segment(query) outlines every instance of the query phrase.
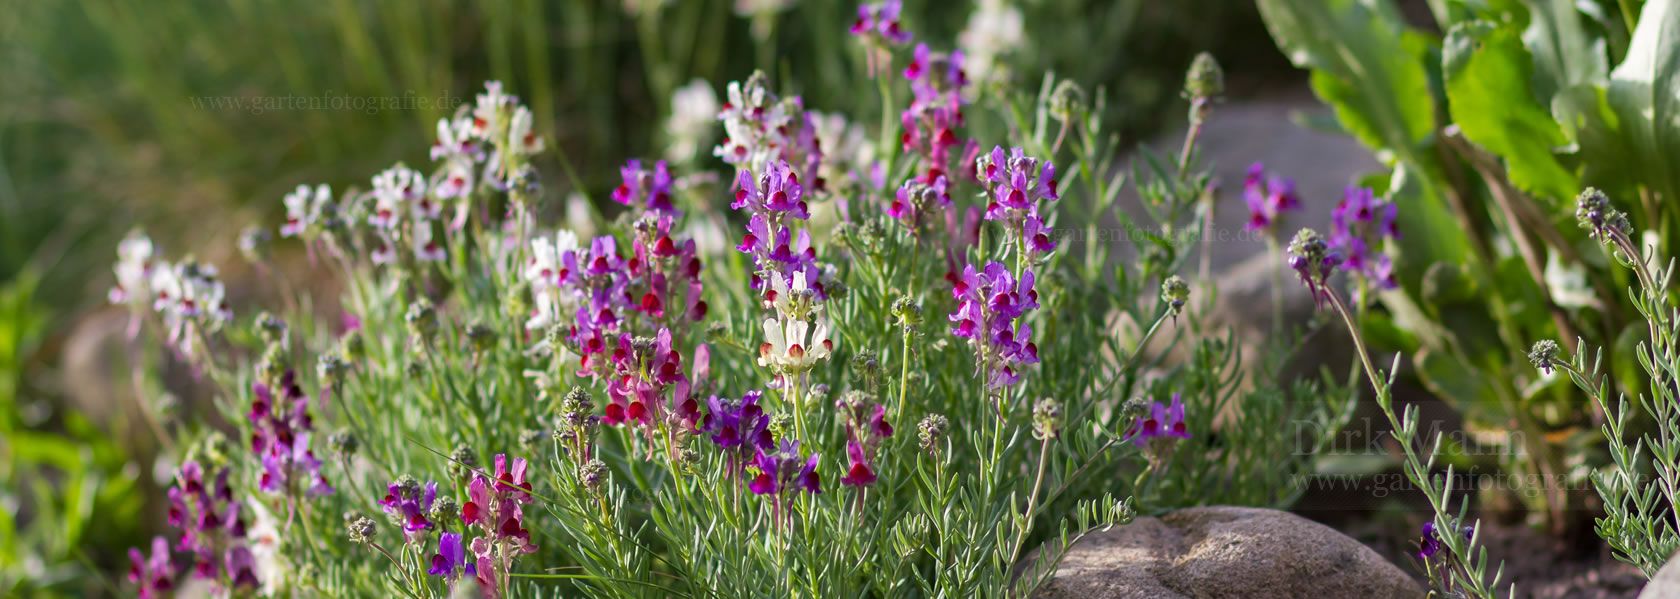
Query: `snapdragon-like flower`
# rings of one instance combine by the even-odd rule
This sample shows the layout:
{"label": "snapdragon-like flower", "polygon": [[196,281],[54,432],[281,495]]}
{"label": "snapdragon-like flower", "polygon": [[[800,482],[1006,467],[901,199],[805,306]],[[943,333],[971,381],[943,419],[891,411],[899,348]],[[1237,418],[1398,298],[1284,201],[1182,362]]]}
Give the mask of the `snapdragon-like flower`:
{"label": "snapdragon-like flower", "polygon": [[954,285],[953,294],[959,305],[949,318],[954,336],[969,340],[975,351],[981,374],[988,387],[999,388],[1012,385],[1019,380],[1019,368],[1038,362],[1037,347],[1031,340],[1031,328],[1023,319],[1024,315],[1038,307],[1038,296],[1034,287],[1036,276],[1029,268],[1017,279],[1002,263],[990,262],[980,270],[968,265]]}
{"label": "snapdragon-like flower", "polygon": [[1179,393],[1173,393],[1169,406],[1158,402],[1152,402],[1147,415],[1139,416],[1124,437],[1141,449],[1163,440],[1191,438],[1185,419],[1185,408]]}
{"label": "snapdragon-like flower", "polygon": [[887,210],[887,214],[908,224],[913,232],[919,232],[928,210],[935,209],[942,211],[949,208],[952,204],[947,178],[941,174],[930,183],[925,183],[918,179],[912,179],[905,182],[897,191]]}
{"label": "snapdragon-like flower", "polygon": [[775,310],[775,315],[766,317],[762,323],[766,340],[760,345],[758,363],[781,376],[797,376],[809,371],[819,362],[828,358],[832,353],[834,346],[826,311],[815,290],[809,286],[804,273],[798,271],[790,278],[772,275],[771,289],[765,294],[765,302]]}
{"label": "snapdragon-like flower", "polygon": [[465,548],[462,533],[446,532],[439,536],[438,551],[429,558],[428,575],[439,577],[452,581],[464,572],[468,576],[476,576],[475,565],[465,560]]}
{"label": "snapdragon-like flower", "polygon": [[717,96],[710,83],[703,79],[695,79],[674,92],[671,101],[671,112],[665,128],[669,143],[665,156],[670,160],[685,163],[695,159],[700,147],[709,141],[716,123],[719,110]]}
{"label": "snapdragon-like flower", "polygon": [[117,283],[108,292],[107,297],[111,304],[126,305],[130,306],[132,319],[129,329],[130,338],[138,333],[139,313],[151,307],[154,298],[151,286],[155,270],[159,265],[155,258],[156,249],[151,239],[139,230],[130,232],[117,247],[118,258],[113,268]]}
{"label": "snapdragon-like flower", "polygon": [[680,216],[681,212],[676,209],[673,203],[672,188],[673,181],[665,161],[658,161],[651,170],[644,168],[640,160],[633,159],[620,169],[622,183],[610,193],[613,200],[627,206],[634,206],[649,213],[660,216]]}
{"label": "snapdragon-like flower", "polygon": [[758,472],[749,484],[749,490],[755,494],[769,496],[775,499],[778,506],[784,497],[801,490],[811,494],[821,494],[820,476],[816,471],[820,458],[819,454],[813,453],[808,456],[802,456],[799,451],[800,442],[794,440],[783,440],[773,451],[762,449],[757,451],[752,465]]}
{"label": "snapdragon-like flower", "polygon": [[531,542],[530,534],[523,522],[522,505],[530,503],[532,486],[526,478],[527,461],[522,458],[509,459],[504,453],[494,457],[494,472],[490,477],[479,471],[468,487],[469,501],[461,506],[461,519],[466,526],[477,528],[480,536],[472,540],[469,547],[475,558],[475,564],[470,566],[483,589],[494,596],[499,574],[511,566],[512,559],[517,555],[533,553],[539,548]]}
{"label": "snapdragon-like flower", "polygon": [[1060,199],[1054,164],[1025,156],[1021,148],[1013,148],[1006,159],[1002,147],[995,147],[990,153],[977,161],[976,175],[986,188],[989,199],[984,216],[986,220],[1003,223],[1018,248],[1022,248],[1035,258],[1053,251],[1057,245],[1039,210],[1041,203]]}
{"label": "snapdragon-like flower", "polygon": [[183,355],[194,355],[195,341],[200,333],[214,332],[233,318],[233,312],[227,302],[225,289],[214,266],[188,258],[171,265],[161,265],[154,268],[148,285],[153,295],[153,310],[159,313],[168,332],[168,343]]}
{"label": "snapdragon-like flower", "polygon": [[726,100],[717,118],[724,123],[725,137],[714,150],[715,155],[737,168],[760,173],[774,160],[783,159],[783,152],[791,142],[797,107],[796,103],[781,100],[768,90],[766,77],[760,72],[755,72],[744,85],[739,82],[732,82],[727,86]]}
{"label": "snapdragon-like flower", "polygon": [[320,184],[313,187],[306,185],[300,185],[282,199],[286,212],[286,220],[279,230],[280,236],[286,238],[304,236],[316,225],[323,214],[323,210],[332,200],[331,188],[325,184]]}
{"label": "snapdragon-like flower", "polygon": [[378,502],[385,512],[400,523],[406,540],[411,543],[416,542],[437,526],[431,519],[432,506],[437,497],[437,484],[433,481],[429,481],[423,485],[411,478],[405,477],[389,484],[387,494]]}
{"label": "snapdragon-like flower", "polygon": [[887,422],[885,407],[868,400],[864,394],[853,393],[838,403],[846,419],[848,468],[847,473],[840,479],[841,485],[857,487],[873,485],[877,479],[874,457],[881,444],[893,435],[893,427]]}
{"label": "snapdragon-like flower", "polygon": [[1299,209],[1300,203],[1293,180],[1277,176],[1267,176],[1264,165],[1259,161],[1250,166],[1244,181],[1243,197],[1251,215],[1244,227],[1249,231],[1269,231],[1284,212]]}
{"label": "snapdragon-like flower", "polygon": [[626,297],[631,300],[631,308],[643,315],[651,323],[658,323],[663,326],[677,326],[700,321],[710,310],[703,298],[704,287],[701,277],[703,266],[694,240],[676,241],[671,232],[674,216],[650,211],[635,223],[635,236],[632,242],[633,254],[626,266],[629,282],[626,289]]}
{"label": "snapdragon-like flower", "polygon": [[1377,200],[1369,188],[1349,187],[1332,213],[1332,226],[1328,244],[1342,257],[1341,266],[1364,277],[1385,290],[1397,287],[1391,258],[1378,249],[1385,241],[1398,238],[1397,218],[1398,206],[1392,202]]}
{"label": "snapdragon-like flower", "polygon": [[484,161],[483,180],[494,189],[506,191],[521,191],[535,183],[535,174],[527,158],[544,150],[546,141],[534,131],[534,116],[528,108],[519,104],[518,97],[504,93],[500,81],[490,81],[485,84],[485,92],[477,96],[466,131],[467,135],[488,145],[492,150]]}
{"label": "snapdragon-like flower", "polygon": [[904,68],[903,75],[911,84],[913,99],[900,116],[902,130],[900,142],[904,152],[917,154],[922,160],[922,174],[918,177],[925,183],[931,183],[941,176],[951,172],[951,150],[964,145],[956,131],[964,125],[962,92],[968,80],[963,70],[963,56],[961,52],[935,53],[925,44],[917,44],[911,62]]}
{"label": "snapdragon-like flower", "polygon": [[902,5],[901,0],[884,0],[880,2],[859,4],[857,17],[849,30],[852,35],[861,37],[871,42],[897,45],[907,43],[911,38],[911,34],[904,30],[900,20]]}
{"label": "snapdragon-like flower", "polygon": [[194,558],[193,574],[195,578],[214,580],[235,589],[260,587],[249,550],[246,546],[247,526],[228,480],[229,472],[224,469],[208,480],[198,462],[188,461],[178,471],[175,484],[168,491],[169,506],[167,514],[169,525],[182,531],[175,548],[192,554]]}
{"label": "snapdragon-like flower", "polygon": [[747,392],[739,401],[733,401],[713,395],[708,400],[708,411],[701,425],[701,431],[708,435],[709,439],[728,455],[731,475],[736,474],[749,462],[758,451],[774,449],[773,437],[769,429],[770,419],[759,403],[763,393],[755,390]]}
{"label": "snapdragon-like flower", "polygon": [[[258,488],[267,493],[290,493],[300,490],[310,496],[320,496],[334,492],[321,472],[321,461],[317,459],[310,445],[313,422],[308,410],[309,399],[298,385],[294,371],[287,369],[277,382],[277,390],[260,381],[252,384],[253,399],[248,417],[252,425],[251,449],[260,459],[263,467]],[[301,489],[294,489],[294,485],[306,485]]]}
{"label": "snapdragon-like flower", "polygon": [[136,585],[137,595],[143,599],[170,597],[175,589],[176,573],[169,545],[165,537],[157,536],[152,539],[150,554],[143,554],[139,548],[129,548],[130,567],[127,574],[127,579]]}
{"label": "snapdragon-like flower", "polygon": [[1342,256],[1332,249],[1320,234],[1313,230],[1304,228],[1299,231],[1288,246],[1288,264],[1296,271],[1302,282],[1313,296],[1316,304],[1321,306],[1331,293],[1331,289],[1328,285],[1328,279],[1342,262]]}
{"label": "snapdragon-like flower", "polygon": [[[1440,538],[1434,520],[1424,522],[1421,528],[1421,537],[1418,545],[1419,549],[1417,555],[1419,559],[1428,563],[1436,560],[1445,561],[1451,560],[1452,556],[1444,540]],[[1466,526],[1461,529],[1460,533],[1466,541],[1470,541],[1474,534],[1474,528]]]}
{"label": "snapdragon-like flower", "polygon": [[809,231],[803,228],[795,229],[794,222],[810,218],[810,214],[798,176],[785,162],[776,162],[755,181],[751,170],[743,170],[738,175],[731,209],[743,211],[750,215],[746,231],[736,249],[752,257],[755,268],[750,285],[752,289],[762,289],[767,281],[802,274],[818,297],[826,297]]}

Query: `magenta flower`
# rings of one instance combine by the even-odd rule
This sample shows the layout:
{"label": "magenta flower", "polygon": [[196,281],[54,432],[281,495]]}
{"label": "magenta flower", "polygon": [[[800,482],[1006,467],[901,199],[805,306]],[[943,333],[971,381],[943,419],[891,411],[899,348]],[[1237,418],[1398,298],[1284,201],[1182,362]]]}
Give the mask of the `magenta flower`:
{"label": "magenta flower", "polygon": [[277,398],[269,386],[261,382],[252,383],[253,398],[248,417],[252,424],[251,450],[260,458],[263,469],[259,479],[259,488],[266,493],[292,493],[294,483],[308,485],[303,490],[309,497],[330,494],[334,491],[321,472],[321,463],[310,447],[312,419],[308,411],[309,399],[298,384],[295,372],[287,369],[282,375],[278,384],[281,397]]}
{"label": "magenta flower", "polygon": [[437,494],[437,484],[429,481],[422,486],[418,482],[405,478],[405,480],[389,483],[387,495],[377,502],[385,512],[400,521],[406,538],[410,543],[420,539],[426,531],[434,529],[436,524],[428,518]]}
{"label": "magenta flower", "polygon": [[1393,272],[1393,266],[1389,257],[1376,249],[1387,241],[1398,238],[1397,205],[1392,202],[1377,200],[1369,188],[1349,187],[1332,213],[1332,224],[1329,244],[1342,258],[1341,266],[1359,274],[1384,289],[1393,289],[1398,285]]}
{"label": "magenta flower", "polygon": [[196,462],[190,461],[183,464],[177,474],[175,485],[168,490],[169,507],[167,513],[169,525],[182,531],[176,549],[194,554],[193,577],[204,579],[220,579],[224,573],[237,586],[248,584],[255,587],[255,576],[249,569],[237,570],[232,566],[247,566],[228,559],[233,556],[232,548],[244,548],[247,528],[228,481],[228,471],[224,469],[216,474],[213,480],[206,481],[202,467]]}
{"label": "magenta flower", "polygon": [[622,183],[612,191],[611,196],[614,201],[656,215],[680,216],[682,214],[674,206],[672,192],[673,180],[664,160],[656,162],[651,172],[643,167],[641,161],[632,159],[621,170]]}
{"label": "magenta flower", "polygon": [[877,479],[877,475],[866,454],[863,445],[855,440],[847,442],[847,453],[850,464],[848,471],[840,480],[842,485],[857,487],[873,485]]}
{"label": "magenta flower", "polygon": [[876,3],[859,5],[857,18],[849,29],[852,35],[886,44],[898,45],[906,43],[911,40],[911,34],[903,29],[900,19],[901,7],[901,0],[885,0]]}
{"label": "magenta flower", "polygon": [[1007,157],[1001,147],[995,147],[990,153],[977,161],[976,177],[985,187],[990,198],[984,216],[985,220],[1001,222],[1021,247],[1025,247],[1034,257],[1049,253],[1056,248],[1052,230],[1043,222],[1039,207],[1044,203],[1059,200],[1059,191],[1054,164],[1025,156],[1023,149],[1013,148]]}
{"label": "magenta flower", "polygon": [[[524,526],[522,505],[532,501],[531,485],[526,479],[526,461],[522,458],[515,458],[510,462],[505,454],[497,454],[494,459],[495,464],[493,477],[478,471],[468,486],[468,501],[461,507],[461,517],[465,525],[478,528],[480,536],[472,540],[470,548],[477,563],[465,566],[467,572],[476,576],[481,586],[493,595],[500,566],[507,563],[502,557],[536,552],[538,548],[531,540],[529,530]],[[443,548],[440,541],[440,555]]]}
{"label": "magenta flower", "polygon": [[1170,405],[1164,405],[1159,402],[1153,402],[1150,407],[1150,413],[1146,416],[1139,416],[1126,435],[1125,438],[1139,447],[1147,447],[1156,440],[1176,438],[1187,439],[1191,437],[1185,424],[1184,407],[1179,393],[1173,393]]}
{"label": "magenta flower", "polygon": [[428,574],[452,580],[461,574],[463,567],[469,576],[474,574],[474,566],[466,561],[462,537],[460,533],[446,532],[439,536],[438,549],[430,558]]}
{"label": "magenta flower", "polygon": [[762,448],[757,451],[753,465],[759,472],[749,484],[749,490],[755,494],[773,496],[779,503],[783,495],[801,490],[811,494],[821,494],[820,478],[816,470],[819,460],[819,454],[813,453],[803,458],[799,452],[799,442],[794,440],[783,440],[775,451],[769,452]]}
{"label": "magenta flower", "polygon": [[976,352],[976,360],[987,370],[981,373],[990,388],[1010,386],[1019,380],[1019,368],[1039,361],[1036,344],[1031,341],[1031,327],[1024,322],[1017,322],[1028,312],[1038,307],[1034,273],[1029,268],[1018,281],[1001,263],[990,262],[980,272],[968,265],[953,286],[953,294],[960,304],[948,319],[953,325],[951,331],[954,336],[969,340]]}
{"label": "magenta flower", "polygon": [[758,403],[762,396],[761,391],[748,391],[739,401],[731,401],[714,395],[708,399],[708,413],[701,428],[720,449],[740,454],[743,459],[757,450],[770,449],[774,447],[772,436],[768,428],[769,418]]}
{"label": "magenta flower", "polygon": [[1245,178],[1243,195],[1251,216],[1245,226],[1245,230],[1254,231],[1269,230],[1284,212],[1299,209],[1300,203],[1293,180],[1275,176],[1267,177],[1263,163],[1257,162],[1251,165]]}
{"label": "magenta flower", "polygon": [[163,536],[157,536],[152,539],[150,556],[145,555],[137,548],[129,548],[130,568],[126,578],[137,586],[138,596],[144,599],[170,596],[175,588],[176,573],[168,541]]}
{"label": "magenta flower", "polygon": [[755,181],[750,170],[742,170],[737,177],[735,195],[731,208],[749,213],[746,232],[736,249],[752,258],[755,266],[750,285],[752,289],[764,289],[768,277],[790,278],[796,273],[804,273],[819,299],[826,298],[809,231],[803,228],[795,228],[795,222],[809,218],[809,211],[797,176],[785,162],[772,163],[764,175]]}

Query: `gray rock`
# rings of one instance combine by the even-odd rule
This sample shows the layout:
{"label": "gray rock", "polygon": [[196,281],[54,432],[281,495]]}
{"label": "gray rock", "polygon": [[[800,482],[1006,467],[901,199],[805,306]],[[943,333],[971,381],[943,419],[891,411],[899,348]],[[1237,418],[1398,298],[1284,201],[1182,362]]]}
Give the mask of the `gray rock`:
{"label": "gray rock", "polygon": [[1425,591],[1417,582],[1369,548],[1328,527],[1287,512],[1257,508],[1217,506],[1182,509],[1157,518],[1141,517],[1131,524],[1086,537],[1070,550],[1038,596],[1090,599],[1249,598],[1343,598],[1377,599],[1422,597]]}
{"label": "gray rock", "polygon": [[1680,599],[1680,553],[1669,560],[1667,564],[1663,566],[1638,595],[1639,599]]}

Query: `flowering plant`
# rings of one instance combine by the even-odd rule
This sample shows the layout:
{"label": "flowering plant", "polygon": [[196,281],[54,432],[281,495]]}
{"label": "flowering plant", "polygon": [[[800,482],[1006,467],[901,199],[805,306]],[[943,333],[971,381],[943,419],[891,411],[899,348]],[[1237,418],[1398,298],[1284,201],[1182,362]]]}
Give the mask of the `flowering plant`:
{"label": "flowering plant", "polygon": [[[747,594],[917,596],[1031,593],[1082,534],[1132,517],[1207,501],[1284,506],[1301,490],[1292,477],[1312,469],[1311,452],[1295,451],[1285,423],[1310,419],[1327,436],[1346,418],[1341,390],[1305,382],[1284,389],[1271,375],[1241,371],[1231,339],[1210,329],[1182,271],[1201,221],[1191,215],[1213,182],[1196,160],[1194,135],[1148,187],[1158,215],[1125,264],[1093,235],[1071,240],[1058,215],[1071,210],[1093,229],[1116,211],[1115,145],[1101,128],[1102,93],[1088,107],[1076,85],[1062,81],[989,112],[967,102],[963,54],[904,44],[894,2],[862,8],[856,33],[881,65],[871,74],[887,88],[909,88],[909,106],[887,106],[874,153],[843,154],[830,140],[835,123],[757,75],[728,87],[714,177],[685,164],[627,160],[609,196],[624,214],[592,238],[540,224],[547,193],[531,158],[552,148],[524,105],[497,82],[439,126],[430,174],[400,164],[375,176],[369,192],[306,185],[286,198],[283,230],[343,282],[342,315],[324,319],[304,307],[240,322],[205,266],[179,267],[173,284],[142,287],[153,251],[138,235],[119,252],[117,301],[155,317],[182,358],[229,396],[216,404],[251,447],[235,452],[199,422],[168,422],[193,456],[178,478],[180,544],[136,556],[134,580],[143,593],[180,585],[189,552],[198,578],[223,594],[255,589],[324,595],[495,596],[547,592],[612,596]],[[1208,57],[1189,86],[1198,119],[1213,110]],[[270,515],[260,553],[250,545],[246,512]],[[740,242],[702,247],[703,228],[722,222]],[[1294,455],[1263,472],[1242,464]],[[181,309],[181,296],[210,301],[199,311]],[[1060,121],[1056,134],[1031,122]]]}

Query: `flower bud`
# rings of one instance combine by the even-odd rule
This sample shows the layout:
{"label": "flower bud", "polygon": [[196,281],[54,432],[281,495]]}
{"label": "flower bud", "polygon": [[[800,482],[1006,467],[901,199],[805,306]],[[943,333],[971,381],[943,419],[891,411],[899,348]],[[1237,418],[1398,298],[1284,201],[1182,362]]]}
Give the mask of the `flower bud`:
{"label": "flower bud", "polygon": [[601,485],[605,482],[609,472],[605,463],[597,459],[592,459],[579,467],[578,479],[581,484],[592,493],[599,492]]}
{"label": "flower bud", "polygon": [[465,334],[474,351],[482,353],[494,347],[496,340],[496,336],[494,330],[487,326],[480,323],[473,323],[467,327]]}
{"label": "flower bud", "polygon": [[901,326],[912,326],[920,322],[922,309],[919,303],[909,296],[897,298],[892,306],[892,314],[898,321]]}
{"label": "flower bud", "polygon": [[1543,374],[1549,376],[1554,372],[1555,366],[1559,364],[1558,357],[1560,349],[1556,341],[1548,339],[1535,342],[1527,356],[1532,364]]}
{"label": "flower bud", "polygon": [[1202,52],[1194,58],[1187,72],[1184,91],[1187,96],[1193,99],[1210,99],[1222,95],[1224,82],[1222,69],[1215,58],[1210,53]]}
{"label": "flower bud", "polygon": [[335,353],[326,353],[319,356],[317,360],[317,373],[323,385],[336,391],[341,388],[345,375],[349,370],[349,364],[342,359]]}
{"label": "flower bud", "polygon": [[333,434],[328,437],[328,443],[331,450],[334,454],[342,459],[348,459],[354,455],[359,447],[359,442],[352,432],[344,429]]}
{"label": "flower bud", "polygon": [[1035,438],[1041,440],[1050,440],[1058,438],[1061,426],[1062,415],[1059,402],[1049,398],[1042,398],[1035,405],[1033,411],[1033,433]]}
{"label": "flower bud", "polygon": [[377,532],[377,524],[371,519],[364,516],[359,516],[349,522],[347,526],[348,537],[351,542],[359,544],[366,544],[372,542]]}
{"label": "flower bud", "polygon": [[429,301],[422,299],[409,305],[405,318],[411,337],[418,343],[429,344],[438,327],[436,309]]}
{"label": "flower bud", "polygon": [[949,424],[948,418],[939,414],[932,414],[923,418],[918,425],[918,433],[921,448],[931,456],[938,459]]}
{"label": "flower bud", "polygon": [[448,495],[443,495],[436,499],[428,516],[433,522],[447,522],[461,515],[461,507],[457,499]]}
{"label": "flower bud", "polygon": [[463,479],[469,476],[478,465],[477,456],[470,447],[463,444],[458,446],[451,452],[449,471],[452,478]]}
{"label": "flower bud", "polygon": [[1085,103],[1084,92],[1080,86],[1072,80],[1064,79],[1058,83],[1049,100],[1049,115],[1059,122],[1066,124],[1078,117],[1085,109]]}
{"label": "flower bud", "polygon": [[1174,275],[1165,280],[1161,287],[1161,300],[1166,303],[1169,313],[1175,318],[1181,314],[1190,294],[1189,284],[1180,276]]}
{"label": "flower bud", "polygon": [[255,327],[258,336],[267,344],[275,344],[282,343],[286,340],[287,326],[284,321],[270,313],[265,311],[256,316]]}
{"label": "flower bud", "polygon": [[1576,217],[1581,227],[1588,230],[1590,238],[1607,243],[1612,241],[1615,233],[1627,235],[1631,229],[1631,225],[1625,213],[1615,208],[1605,194],[1596,188],[1588,187],[1577,196]]}

